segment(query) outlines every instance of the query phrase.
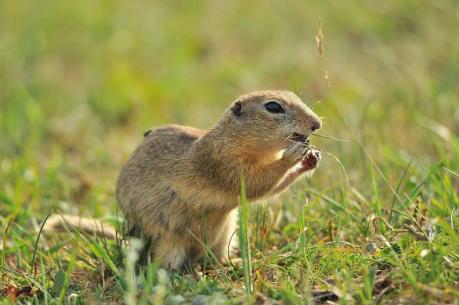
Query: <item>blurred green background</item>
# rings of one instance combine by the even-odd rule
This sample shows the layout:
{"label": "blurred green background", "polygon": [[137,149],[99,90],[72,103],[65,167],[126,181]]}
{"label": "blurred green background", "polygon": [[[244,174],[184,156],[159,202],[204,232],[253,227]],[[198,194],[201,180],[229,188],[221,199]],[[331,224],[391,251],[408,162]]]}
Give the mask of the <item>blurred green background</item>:
{"label": "blurred green background", "polygon": [[[227,105],[239,95],[257,89],[286,89],[294,91],[324,119],[322,134],[352,140],[348,143],[314,137],[314,143],[338,157],[348,172],[352,185],[364,194],[372,194],[368,175],[370,162],[353,135],[353,130],[367,152],[380,166],[391,184],[395,184],[407,163],[412,159],[418,172],[443,159],[449,160],[448,168],[458,170],[457,137],[459,129],[459,3],[453,0],[419,1],[172,1],[168,2],[124,1],[0,1],[0,193],[14,201],[21,201],[26,193],[31,202],[25,208],[43,216],[53,207],[67,212],[101,216],[115,209],[114,186],[118,170],[141,139],[143,130],[169,122],[209,128],[216,122]],[[343,175],[334,159],[325,157],[311,184],[320,191],[343,185]],[[315,37],[321,24],[324,36],[324,58],[318,53]],[[391,194],[382,181],[382,193]],[[0,208],[4,214],[10,212],[7,205]],[[323,78],[328,72],[329,82]]]}

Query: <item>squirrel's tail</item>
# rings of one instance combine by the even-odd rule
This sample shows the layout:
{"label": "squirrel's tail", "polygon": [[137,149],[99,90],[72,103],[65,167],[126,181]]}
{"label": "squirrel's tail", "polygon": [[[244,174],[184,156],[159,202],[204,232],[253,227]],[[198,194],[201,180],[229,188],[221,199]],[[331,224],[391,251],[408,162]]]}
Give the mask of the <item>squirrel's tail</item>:
{"label": "squirrel's tail", "polygon": [[46,222],[43,228],[43,232],[70,232],[74,231],[81,232],[92,235],[94,234],[98,236],[104,237],[108,239],[117,239],[117,233],[116,229],[112,226],[103,223],[99,220],[96,219],[86,218],[70,215],[52,215]]}

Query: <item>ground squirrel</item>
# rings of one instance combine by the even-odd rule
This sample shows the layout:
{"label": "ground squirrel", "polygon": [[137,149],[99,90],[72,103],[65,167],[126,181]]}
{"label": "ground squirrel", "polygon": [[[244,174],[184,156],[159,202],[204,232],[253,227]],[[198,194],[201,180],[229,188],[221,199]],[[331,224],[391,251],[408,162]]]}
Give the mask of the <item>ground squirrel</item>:
{"label": "ground squirrel", "polygon": [[241,177],[244,177],[247,197],[252,201],[274,195],[284,190],[304,173],[312,171],[320,160],[319,152],[308,148],[305,144],[310,134],[321,127],[321,119],[303,103],[296,94],[286,91],[257,91],[240,97],[229,106],[215,127],[208,131],[183,126],[171,125],[147,131],[142,142],[121,170],[116,189],[117,198],[133,232],[142,232],[143,236],[153,240],[152,255],[164,268],[179,269],[187,262],[196,262],[204,256],[204,245],[210,249],[217,258],[224,259],[227,255],[231,236],[236,228],[235,222]]}

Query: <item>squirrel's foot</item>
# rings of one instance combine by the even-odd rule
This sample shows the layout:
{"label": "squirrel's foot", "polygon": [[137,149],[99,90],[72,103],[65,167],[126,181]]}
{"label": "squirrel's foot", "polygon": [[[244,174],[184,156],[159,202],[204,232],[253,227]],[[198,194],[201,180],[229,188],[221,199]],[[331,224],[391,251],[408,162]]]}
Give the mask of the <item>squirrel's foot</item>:
{"label": "squirrel's foot", "polygon": [[312,149],[307,152],[305,156],[301,162],[301,166],[299,170],[301,172],[309,171],[315,169],[318,165],[321,159],[321,155],[319,151],[314,149]]}
{"label": "squirrel's foot", "polygon": [[159,261],[161,266],[162,267],[168,270],[181,270],[184,262],[186,258],[186,253],[184,247],[173,243],[173,241],[160,240],[155,254],[154,260]]}

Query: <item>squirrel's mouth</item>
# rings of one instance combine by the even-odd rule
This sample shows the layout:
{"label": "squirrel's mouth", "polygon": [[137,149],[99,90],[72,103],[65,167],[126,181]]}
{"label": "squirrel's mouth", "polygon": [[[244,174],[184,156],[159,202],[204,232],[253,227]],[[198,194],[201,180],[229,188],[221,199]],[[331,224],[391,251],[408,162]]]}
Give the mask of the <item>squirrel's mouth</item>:
{"label": "squirrel's mouth", "polygon": [[290,138],[291,139],[294,141],[304,143],[307,141],[308,137],[308,136],[296,132],[292,134]]}

